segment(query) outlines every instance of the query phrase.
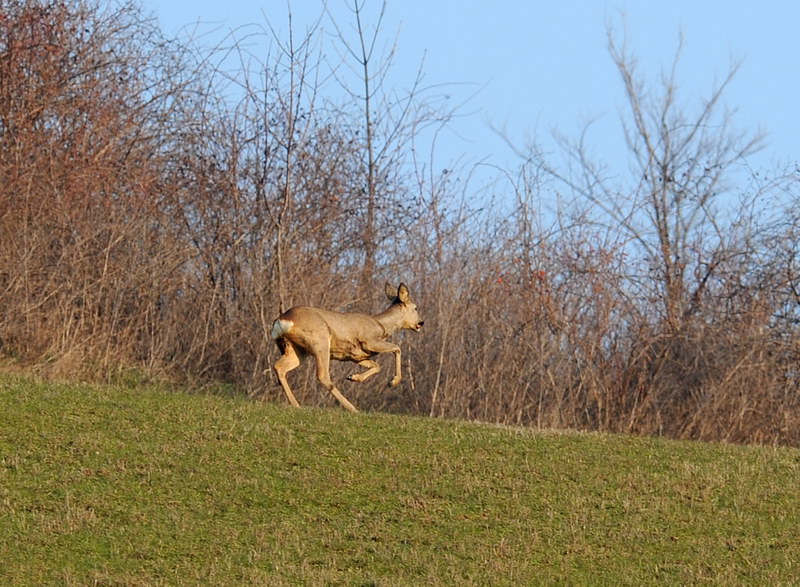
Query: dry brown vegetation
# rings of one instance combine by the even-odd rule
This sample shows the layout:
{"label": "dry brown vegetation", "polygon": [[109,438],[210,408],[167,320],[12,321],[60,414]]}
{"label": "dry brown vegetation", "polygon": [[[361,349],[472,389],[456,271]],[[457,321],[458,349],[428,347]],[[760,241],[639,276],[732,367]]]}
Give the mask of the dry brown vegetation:
{"label": "dry brown vegetation", "polygon": [[[798,207],[798,174],[795,168],[753,172],[746,164],[760,145],[759,137],[737,132],[721,101],[729,77],[695,108],[682,101],[674,77],[648,84],[631,55],[611,41],[628,107],[624,120],[629,156],[620,175],[594,162],[582,143],[563,142],[561,165],[529,147],[506,183],[478,190],[469,184],[470,168],[433,173],[418,144],[450,121],[451,114],[418,80],[405,95],[383,86],[385,63],[358,48],[373,46],[368,28],[357,39],[339,39],[364,78],[349,91],[356,100],[338,100],[347,77],[325,73],[315,29],[299,41],[275,39],[269,27],[254,36],[272,39],[272,52],[258,60],[240,40],[209,50],[167,39],[135,4],[114,5],[83,0],[0,1],[0,355],[56,376],[112,378],[125,369],[156,379],[228,382],[266,397],[282,397],[268,369],[279,356],[268,335],[272,319],[294,303],[366,311],[379,309],[383,281],[410,283],[427,326],[422,333],[403,336],[405,383],[389,390],[380,378],[348,387],[347,396],[366,408],[546,427],[564,427],[701,439],[800,445]],[[330,403],[307,369],[299,369],[295,381],[301,403]]]}

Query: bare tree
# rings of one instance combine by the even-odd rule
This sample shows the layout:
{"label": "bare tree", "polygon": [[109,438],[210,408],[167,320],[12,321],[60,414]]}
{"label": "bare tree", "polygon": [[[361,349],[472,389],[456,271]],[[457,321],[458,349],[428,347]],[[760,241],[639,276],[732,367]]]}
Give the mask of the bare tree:
{"label": "bare tree", "polygon": [[408,90],[400,93],[386,83],[396,50],[396,42],[386,47],[381,45],[387,4],[386,0],[381,0],[374,23],[369,26],[366,16],[367,0],[348,0],[355,23],[352,35],[347,33],[325,5],[343,51],[342,63],[347,68],[351,61],[357,82],[351,84],[339,66],[333,66],[334,74],[344,90],[361,104],[361,124],[364,166],[362,193],[364,198],[361,237],[364,259],[361,274],[361,286],[364,292],[371,291],[376,272],[378,251],[385,237],[385,230],[381,225],[393,220],[390,212],[396,209],[403,215],[414,212],[401,193],[393,201],[392,186],[402,183],[401,175],[408,156],[407,146],[426,124],[440,124],[451,117],[452,113],[436,104],[437,98],[424,98],[422,68],[411,82]]}

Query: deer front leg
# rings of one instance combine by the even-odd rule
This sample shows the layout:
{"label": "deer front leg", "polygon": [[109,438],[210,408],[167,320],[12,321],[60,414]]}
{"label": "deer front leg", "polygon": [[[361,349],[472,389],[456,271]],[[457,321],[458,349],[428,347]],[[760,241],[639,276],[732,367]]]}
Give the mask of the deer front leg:
{"label": "deer front leg", "polygon": [[398,346],[394,352],[395,356],[395,375],[389,384],[392,386],[397,386],[401,381],[401,351]]}
{"label": "deer front leg", "polygon": [[358,365],[366,369],[364,372],[351,374],[348,379],[355,382],[362,382],[376,374],[381,370],[380,366],[376,362],[369,359],[366,359],[358,362]]}
{"label": "deer front leg", "polygon": [[[401,370],[401,350],[399,346],[389,342],[380,340],[365,345],[366,350],[375,353],[393,352],[395,356],[395,374],[390,383],[391,386],[396,386],[402,381]],[[370,373],[371,377],[374,373]],[[365,373],[361,375],[367,375]]]}

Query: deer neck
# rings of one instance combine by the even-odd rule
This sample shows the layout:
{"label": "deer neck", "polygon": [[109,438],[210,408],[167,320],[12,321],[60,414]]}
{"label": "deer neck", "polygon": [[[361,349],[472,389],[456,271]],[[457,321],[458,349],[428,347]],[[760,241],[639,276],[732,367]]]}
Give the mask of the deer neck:
{"label": "deer neck", "polygon": [[389,336],[398,330],[400,330],[402,326],[400,314],[397,308],[393,305],[374,317],[379,324],[381,325],[385,332],[386,336]]}

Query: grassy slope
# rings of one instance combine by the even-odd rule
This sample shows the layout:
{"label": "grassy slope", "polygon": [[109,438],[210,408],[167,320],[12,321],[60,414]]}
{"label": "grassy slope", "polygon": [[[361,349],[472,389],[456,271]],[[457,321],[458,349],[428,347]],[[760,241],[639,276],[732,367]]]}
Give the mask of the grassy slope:
{"label": "grassy slope", "polygon": [[559,581],[626,584],[714,582],[766,584],[800,582],[800,454],[799,450],[711,445],[602,435],[538,433],[459,422],[346,413],[338,410],[298,410],[235,399],[138,389],[44,384],[0,375],[0,583],[255,584],[315,583],[376,584],[517,584]]}

